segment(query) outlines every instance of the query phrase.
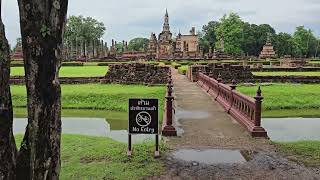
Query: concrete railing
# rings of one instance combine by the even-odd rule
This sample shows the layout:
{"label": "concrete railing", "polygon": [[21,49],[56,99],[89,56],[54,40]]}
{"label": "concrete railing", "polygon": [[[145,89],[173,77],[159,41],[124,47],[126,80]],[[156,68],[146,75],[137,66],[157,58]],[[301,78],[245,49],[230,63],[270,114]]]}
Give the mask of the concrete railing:
{"label": "concrete railing", "polygon": [[236,86],[234,82],[229,86],[223,83],[221,77],[216,80],[200,72],[198,75],[198,79],[197,83],[211,95],[216,101],[220,103],[227,112],[231,115],[241,124],[248,130],[253,137],[268,137],[267,133],[263,127],[261,127],[261,106],[263,97],[261,95],[261,91],[260,87],[258,88],[257,95],[253,98],[240,93],[236,91]]}

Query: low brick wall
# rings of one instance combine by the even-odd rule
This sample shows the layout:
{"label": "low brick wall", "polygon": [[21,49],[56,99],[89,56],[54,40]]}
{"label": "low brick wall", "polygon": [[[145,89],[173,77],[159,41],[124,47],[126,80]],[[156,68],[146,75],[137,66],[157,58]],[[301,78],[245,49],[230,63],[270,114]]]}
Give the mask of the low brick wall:
{"label": "low brick wall", "polygon": [[[320,83],[320,76],[297,76],[293,75],[287,76],[256,76],[251,73],[252,69],[247,66],[227,65],[207,65],[199,65],[189,66],[186,75],[188,79],[194,82],[198,81],[197,73],[200,71],[209,76],[216,79],[220,73],[222,80],[226,83],[230,83],[234,79],[238,83],[249,83],[264,82],[287,83]],[[278,69],[278,71],[296,71],[301,68],[263,68],[271,71],[275,71],[272,69]],[[317,68],[302,68],[303,69],[298,71],[316,71]]]}
{"label": "low brick wall", "polygon": [[205,74],[209,75],[214,78],[217,79],[219,75],[220,74],[222,78],[225,83],[229,83],[234,79],[238,82],[244,82],[251,81],[255,78],[254,77],[250,70],[250,67],[248,66],[235,65],[225,64],[220,65],[214,64],[210,64],[206,65],[199,65],[189,66],[189,68],[187,72],[187,76],[191,81],[195,82],[199,79],[197,79],[197,74],[200,70]]}
{"label": "low brick wall", "polygon": [[132,84],[166,84],[169,76],[168,76],[170,69],[170,67],[166,66],[159,66],[150,64],[140,63],[131,63],[129,64],[117,64],[111,65],[109,66],[109,70],[105,77],[105,79],[101,81],[107,83],[111,83]]}
{"label": "low brick wall", "polygon": [[272,67],[268,68],[251,68],[250,71],[255,72],[280,72],[278,71],[287,72],[313,72],[320,71],[320,67]]}

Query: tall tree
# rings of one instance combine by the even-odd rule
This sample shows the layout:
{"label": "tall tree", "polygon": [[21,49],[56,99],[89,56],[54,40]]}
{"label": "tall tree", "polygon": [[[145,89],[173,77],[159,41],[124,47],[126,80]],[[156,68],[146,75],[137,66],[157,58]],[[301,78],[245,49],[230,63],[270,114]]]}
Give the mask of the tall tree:
{"label": "tall tree", "polygon": [[198,33],[199,37],[199,45],[203,48],[205,52],[208,52],[209,50],[209,48],[214,48],[217,40],[216,32],[215,30],[219,24],[219,22],[215,21],[210,21],[208,24],[203,26],[202,28],[202,32]]}
{"label": "tall tree", "polygon": [[139,38],[135,38],[129,41],[128,48],[129,50],[140,51],[144,50],[147,46],[149,42],[149,39],[145,38],[143,38],[137,37]]}
{"label": "tall tree", "polygon": [[298,56],[308,57],[313,56],[316,50],[317,45],[317,41],[315,37],[310,29],[306,29],[304,26],[300,26],[298,27],[297,27],[295,32],[293,36],[293,40],[295,45],[295,55]]}
{"label": "tall tree", "polygon": [[216,45],[219,49],[220,43],[220,42],[223,38],[224,42],[224,47],[226,52],[231,54],[235,54],[239,55],[243,53],[243,51],[241,45],[243,41],[243,25],[244,23],[238,15],[234,13],[232,13],[227,16],[228,15],[224,15],[220,21],[221,21],[217,27],[216,29],[216,33],[218,41],[217,40]]}
{"label": "tall tree", "polygon": [[13,116],[11,96],[9,83],[10,73],[10,50],[8,42],[5,35],[5,30],[4,25],[2,21],[1,14],[1,0],[0,1],[0,179],[14,179],[14,173],[16,157],[16,151],[17,153],[15,142],[13,135],[13,127],[12,129],[13,121]]}
{"label": "tall tree", "polygon": [[89,42],[93,40],[97,40],[101,38],[104,35],[106,28],[103,23],[91,17],[75,16],[70,16],[67,21],[66,29],[64,37],[64,41],[68,44],[73,43],[76,41],[80,42],[81,41],[85,42]]}
{"label": "tall tree", "polygon": [[20,16],[20,22],[23,50],[27,93],[28,123],[18,157],[17,164],[17,179],[59,179],[60,169],[61,120],[61,90],[58,76],[62,58],[63,38],[64,29],[66,22],[68,0],[18,0]]}
{"label": "tall tree", "polygon": [[294,54],[294,44],[293,39],[291,35],[287,33],[280,32],[277,36],[276,34],[274,45],[276,53],[280,56],[280,57],[285,55],[289,55],[293,56]]}

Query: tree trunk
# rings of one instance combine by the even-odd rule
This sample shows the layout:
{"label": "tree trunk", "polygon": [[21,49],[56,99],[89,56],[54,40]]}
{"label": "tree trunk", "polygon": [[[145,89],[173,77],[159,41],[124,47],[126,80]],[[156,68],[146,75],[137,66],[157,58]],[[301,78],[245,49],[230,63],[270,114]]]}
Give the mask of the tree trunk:
{"label": "tree trunk", "polygon": [[28,124],[22,146],[18,155],[17,166],[17,179],[59,179],[60,167],[61,122],[61,91],[58,77],[59,69],[61,65],[63,42],[63,35],[66,19],[68,0],[18,0],[20,16],[20,23],[22,38],[26,84],[27,90]]}
{"label": "tree trunk", "polygon": [[1,18],[1,0],[0,1],[0,179],[11,180],[9,179],[14,179],[14,173],[16,157],[16,151],[17,153],[15,142],[13,135],[13,118],[12,103],[9,83],[10,75],[10,51],[7,39],[6,40],[5,34],[4,25]]}

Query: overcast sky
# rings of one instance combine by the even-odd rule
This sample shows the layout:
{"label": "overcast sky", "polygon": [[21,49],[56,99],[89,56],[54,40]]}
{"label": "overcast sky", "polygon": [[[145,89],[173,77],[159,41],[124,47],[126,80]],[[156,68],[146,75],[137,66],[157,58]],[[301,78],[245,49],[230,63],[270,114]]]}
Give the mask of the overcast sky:
{"label": "overcast sky", "polygon": [[[149,38],[151,32],[159,33],[162,29],[163,19],[165,8],[168,8],[170,19],[171,30],[174,34],[181,30],[182,33],[188,33],[192,26],[195,26],[198,31],[202,26],[211,20],[219,20],[224,14],[232,12],[238,13],[244,21],[257,24],[267,23],[273,26],[277,32],[281,31],[290,33],[294,32],[296,26],[303,25],[313,30],[316,36],[320,37],[320,0],[224,0],[69,0],[69,4],[68,15],[81,15],[93,17],[104,23],[108,30],[103,38],[109,42],[113,38],[118,41],[129,40],[137,36]],[[6,34],[11,44],[15,43],[16,38],[20,36],[19,19],[17,0],[2,0],[2,15],[6,29]]]}

